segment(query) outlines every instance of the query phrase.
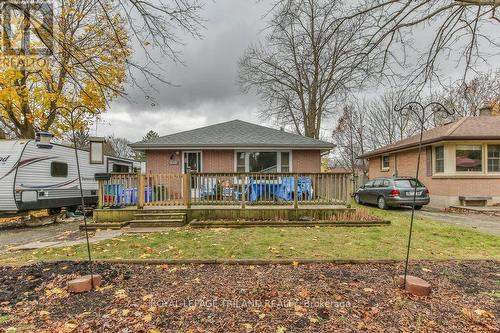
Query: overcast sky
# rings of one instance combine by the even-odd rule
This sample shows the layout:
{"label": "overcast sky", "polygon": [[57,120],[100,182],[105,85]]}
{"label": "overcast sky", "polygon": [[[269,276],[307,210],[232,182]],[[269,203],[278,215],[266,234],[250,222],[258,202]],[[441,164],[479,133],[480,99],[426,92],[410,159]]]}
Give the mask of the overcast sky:
{"label": "overcast sky", "polygon": [[180,87],[174,87],[162,84],[154,85],[160,92],[151,92],[153,100],[147,98],[143,92],[135,88],[127,89],[129,101],[123,99],[115,100],[98,125],[97,135],[114,135],[127,138],[132,141],[140,140],[148,130],[152,129],[163,135],[232,119],[239,119],[259,123],[258,112],[259,101],[254,95],[241,93],[236,83],[237,77],[237,62],[249,44],[258,40],[263,35],[259,34],[265,23],[262,17],[266,12],[267,5],[263,2],[258,2],[251,0],[218,0],[213,2],[207,0],[202,14],[207,21],[202,40],[188,37],[184,39],[185,44],[182,48],[185,66],[173,64],[165,59],[165,77]]}
{"label": "overcast sky", "polygon": [[[260,1],[252,0],[207,0],[201,14],[206,20],[202,40],[189,37],[184,38],[185,45],[181,47],[185,66],[174,64],[166,58],[164,62],[164,76],[179,87],[174,87],[159,83],[155,85],[158,92],[152,92],[149,99],[142,90],[132,87],[127,88],[128,100],[121,98],[114,101],[97,126],[93,128],[93,135],[113,135],[126,138],[133,142],[139,140],[151,129],[163,135],[225,121],[237,119],[268,125],[258,118],[259,99],[252,94],[242,94],[236,84],[237,76],[237,62],[249,45],[263,38],[262,30],[266,24],[264,16],[269,8],[269,0]],[[425,27],[413,33],[416,45],[425,45],[431,36]],[[331,120],[324,123],[323,137],[329,140],[331,131],[335,124]],[[456,69],[451,61],[444,70],[451,76],[458,75]],[[381,87],[372,87],[366,93],[377,91]],[[498,34],[492,29],[491,34]],[[496,63],[492,58],[489,63]]]}

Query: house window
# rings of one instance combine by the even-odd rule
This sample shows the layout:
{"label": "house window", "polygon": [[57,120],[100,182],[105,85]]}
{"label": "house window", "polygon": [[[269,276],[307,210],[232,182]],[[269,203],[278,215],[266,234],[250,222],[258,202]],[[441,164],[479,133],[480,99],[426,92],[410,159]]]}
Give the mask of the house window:
{"label": "house window", "polygon": [[456,150],[456,172],[478,172],[482,171],[482,145],[457,145]]}
{"label": "house window", "polygon": [[390,160],[389,155],[386,155],[381,157],[381,167],[383,170],[388,169],[389,169],[390,164]]}
{"label": "house window", "polygon": [[249,172],[264,172],[262,173],[271,172],[277,172],[277,152],[251,152],[249,155]]}
{"label": "house window", "polygon": [[488,172],[500,172],[500,145],[488,145]]}
{"label": "house window", "polygon": [[201,152],[191,152],[187,151],[183,153],[183,167],[184,173],[197,172],[202,172],[202,161]]}
{"label": "house window", "polygon": [[444,171],[444,148],[443,146],[439,146],[435,148],[435,172],[438,173],[443,173]]}
{"label": "house window", "polygon": [[112,172],[115,173],[128,173],[129,171],[129,166],[125,165],[113,164],[112,168]]}
{"label": "house window", "polygon": [[68,165],[67,163],[57,162],[52,162],[51,165],[51,176],[54,177],[67,177],[68,175]]}
{"label": "house window", "polygon": [[287,172],[291,172],[291,165],[290,160],[291,152],[287,151],[250,151],[246,152],[236,152],[236,172],[259,172],[264,173]]}
{"label": "house window", "polygon": [[237,160],[236,171],[239,172],[245,172],[245,153],[243,152],[238,152],[237,155]]}
{"label": "house window", "polygon": [[290,161],[290,153],[288,152],[281,152],[281,172],[290,172],[290,165],[289,167]]}

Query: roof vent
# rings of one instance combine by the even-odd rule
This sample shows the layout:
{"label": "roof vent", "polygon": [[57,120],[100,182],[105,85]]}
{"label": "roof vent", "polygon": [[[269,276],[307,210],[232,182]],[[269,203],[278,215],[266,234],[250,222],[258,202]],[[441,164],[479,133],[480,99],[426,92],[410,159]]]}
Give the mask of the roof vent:
{"label": "roof vent", "polygon": [[488,104],[479,109],[479,116],[492,116],[493,114],[493,107],[490,105]]}
{"label": "roof vent", "polygon": [[52,148],[51,139],[53,136],[51,133],[47,132],[37,132],[35,136],[35,140],[37,143],[37,147],[40,148],[50,149]]}

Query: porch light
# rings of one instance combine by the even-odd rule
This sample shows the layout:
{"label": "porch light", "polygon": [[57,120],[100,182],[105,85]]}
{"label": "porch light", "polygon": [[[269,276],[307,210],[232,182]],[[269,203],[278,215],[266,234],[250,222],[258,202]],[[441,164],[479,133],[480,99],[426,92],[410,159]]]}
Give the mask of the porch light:
{"label": "porch light", "polygon": [[37,143],[37,147],[40,148],[50,149],[52,148],[51,139],[53,136],[51,133],[47,132],[37,132],[35,136],[35,140]]}

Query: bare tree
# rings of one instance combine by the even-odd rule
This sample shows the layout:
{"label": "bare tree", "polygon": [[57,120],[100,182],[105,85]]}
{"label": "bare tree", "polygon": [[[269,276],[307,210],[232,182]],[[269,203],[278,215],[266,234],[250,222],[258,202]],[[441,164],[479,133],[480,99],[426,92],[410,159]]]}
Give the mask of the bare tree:
{"label": "bare tree", "polygon": [[359,88],[370,67],[363,52],[362,34],[363,30],[363,21],[360,16],[347,21],[339,19],[339,15],[344,11],[340,0],[288,0],[278,2],[273,10],[265,40],[262,44],[250,46],[240,61],[239,81],[244,91],[255,90],[265,105],[260,115],[274,120],[281,125],[291,125],[296,132],[307,137],[319,138],[322,121],[335,111],[335,101],[343,97],[353,88]]}
{"label": "bare tree", "polygon": [[[399,65],[408,73],[408,53],[416,54],[420,57],[410,76],[412,85],[416,82],[423,83],[428,82],[433,79],[439,79],[438,66],[444,60],[455,61],[456,66],[462,69],[464,82],[468,74],[479,63],[487,62],[487,58],[498,53],[499,40],[498,35],[490,34],[486,30],[498,29],[499,19],[496,12],[497,8],[500,4],[500,0],[467,0],[463,1],[451,0],[436,1],[430,0],[405,1],[400,0],[369,0],[354,9],[352,15],[348,18],[368,14],[373,25],[371,36],[364,51],[366,55],[374,53],[378,55],[381,62],[378,68],[381,73],[387,70],[394,71],[394,65]],[[432,37],[430,44],[426,46],[419,41],[414,41],[412,35],[416,27],[425,28],[427,35]]]}
{"label": "bare tree", "polygon": [[345,105],[342,114],[332,135],[334,141],[337,146],[335,152],[336,165],[355,171],[355,173],[361,173],[365,176],[368,172],[368,166],[365,160],[361,160],[356,158],[372,148],[368,144],[366,128],[367,128],[367,119],[365,110],[366,102],[352,102]]}
{"label": "bare tree", "polygon": [[373,148],[391,144],[404,139],[416,133],[418,125],[411,112],[404,115],[395,111],[395,107],[403,105],[410,101],[415,99],[412,94],[401,91],[390,91],[368,103],[366,109],[368,122],[367,131],[369,137]]}
{"label": "bare tree", "polygon": [[444,89],[445,90],[432,95],[433,99],[439,101],[449,108],[455,110],[454,119],[469,116],[478,116],[481,108],[487,104],[496,104],[500,103],[500,69],[479,74],[469,81],[465,83],[461,81],[452,84]]}
{"label": "bare tree", "polygon": [[129,147],[130,141],[125,138],[124,138],[113,136],[109,137],[108,141],[114,151],[116,156],[124,158],[128,158],[132,159],[135,158],[135,153],[131,147]]}

